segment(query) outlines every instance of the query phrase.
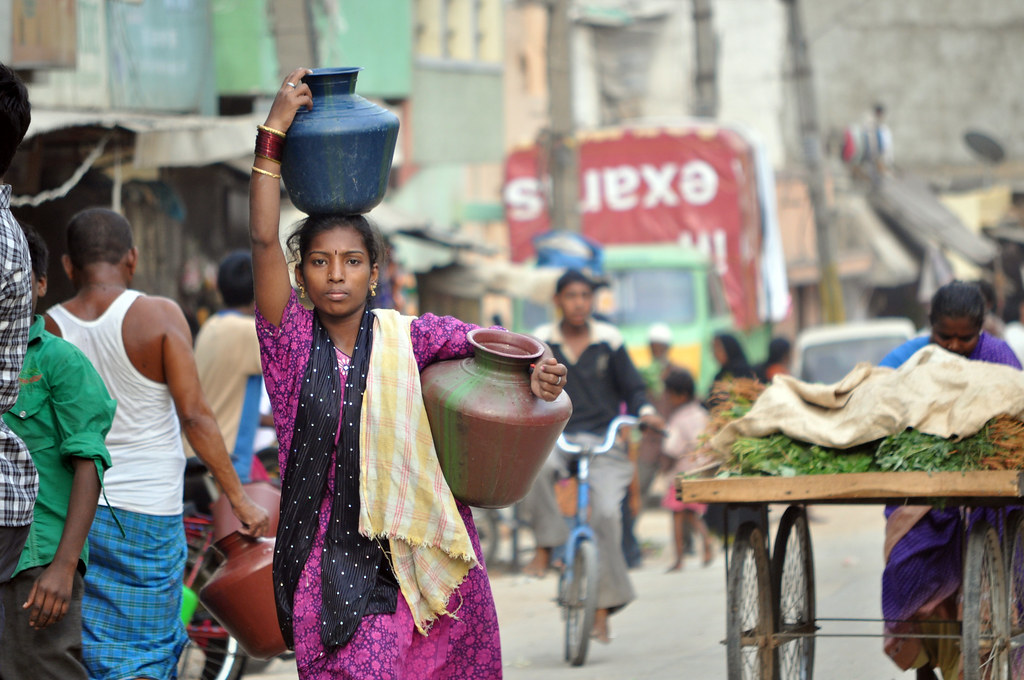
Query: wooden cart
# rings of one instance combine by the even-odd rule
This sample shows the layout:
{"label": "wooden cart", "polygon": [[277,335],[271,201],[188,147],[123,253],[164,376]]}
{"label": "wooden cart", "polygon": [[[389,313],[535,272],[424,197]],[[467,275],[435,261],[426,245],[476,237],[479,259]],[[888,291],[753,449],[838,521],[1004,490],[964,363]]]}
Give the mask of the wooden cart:
{"label": "wooden cart", "polygon": [[[1024,678],[1024,511],[1008,507],[1024,503],[1024,473],[1013,471],[979,471],[971,472],[885,472],[789,477],[739,477],[720,479],[690,479],[680,476],[676,481],[678,496],[683,502],[723,503],[730,507],[754,507],[760,511],[761,522],[747,522],[738,527],[726,560],[727,584],[727,664],[729,680],[776,678],[810,680],[813,672],[814,641],[821,619],[816,618],[813,558],[805,506],[815,503],[943,504],[963,507],[994,506],[1005,508],[1002,536],[984,520],[967,523],[963,566],[963,615],[956,628],[964,663],[964,680]],[[789,504],[782,516],[771,547],[767,533],[767,505]]]}

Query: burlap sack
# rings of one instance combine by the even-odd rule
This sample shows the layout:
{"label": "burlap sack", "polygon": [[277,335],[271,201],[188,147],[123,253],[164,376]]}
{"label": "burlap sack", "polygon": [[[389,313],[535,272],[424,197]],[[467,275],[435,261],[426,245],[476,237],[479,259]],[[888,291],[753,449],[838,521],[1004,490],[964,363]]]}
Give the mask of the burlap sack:
{"label": "burlap sack", "polygon": [[993,417],[1006,414],[1019,418],[1024,417],[1024,373],[1009,366],[970,360],[928,344],[898,369],[879,367],[866,363],[859,364],[839,382],[830,385],[806,383],[789,376],[776,376],[745,416],[728,424],[710,440],[710,446],[721,455],[728,455],[737,437],[762,437],[781,432],[793,439],[839,449],[844,449],[879,439],[909,428],[946,438],[958,439],[975,434]]}

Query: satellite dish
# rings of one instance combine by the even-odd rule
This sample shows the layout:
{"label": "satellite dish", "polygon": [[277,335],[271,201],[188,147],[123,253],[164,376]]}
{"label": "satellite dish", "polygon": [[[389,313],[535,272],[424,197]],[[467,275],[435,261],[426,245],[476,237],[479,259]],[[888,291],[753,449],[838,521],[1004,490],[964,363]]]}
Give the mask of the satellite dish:
{"label": "satellite dish", "polygon": [[1005,158],[1005,152],[1003,146],[992,137],[982,132],[974,130],[969,130],[964,135],[964,141],[971,150],[982,159],[994,165],[1002,162]]}

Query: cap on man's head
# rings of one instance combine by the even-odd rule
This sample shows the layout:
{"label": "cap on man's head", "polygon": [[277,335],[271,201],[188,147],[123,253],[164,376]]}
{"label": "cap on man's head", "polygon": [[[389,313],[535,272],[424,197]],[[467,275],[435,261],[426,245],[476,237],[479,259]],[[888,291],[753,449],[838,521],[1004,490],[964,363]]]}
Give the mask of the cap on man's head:
{"label": "cap on man's head", "polygon": [[661,323],[655,323],[650,326],[648,333],[648,341],[651,343],[658,343],[667,345],[671,345],[672,335],[671,330],[667,324]]}
{"label": "cap on man's head", "polygon": [[575,283],[585,283],[592,291],[597,287],[596,283],[581,271],[576,269],[569,269],[558,278],[555,288],[555,293],[559,294],[569,285]]}

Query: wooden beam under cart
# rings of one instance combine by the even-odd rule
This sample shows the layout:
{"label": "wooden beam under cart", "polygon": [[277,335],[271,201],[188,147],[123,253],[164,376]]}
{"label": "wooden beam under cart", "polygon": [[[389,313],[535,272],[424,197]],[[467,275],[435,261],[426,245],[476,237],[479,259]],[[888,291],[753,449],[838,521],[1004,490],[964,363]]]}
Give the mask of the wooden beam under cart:
{"label": "wooden beam under cart", "polygon": [[981,504],[989,502],[1000,504],[1024,497],[1024,471],[970,471],[966,472],[887,472],[808,475],[789,477],[735,477],[719,479],[687,479],[682,475],[677,476],[675,482],[678,499],[686,503],[784,503],[810,501],[825,502],[854,502],[929,503],[945,499],[956,500],[958,504]]}

